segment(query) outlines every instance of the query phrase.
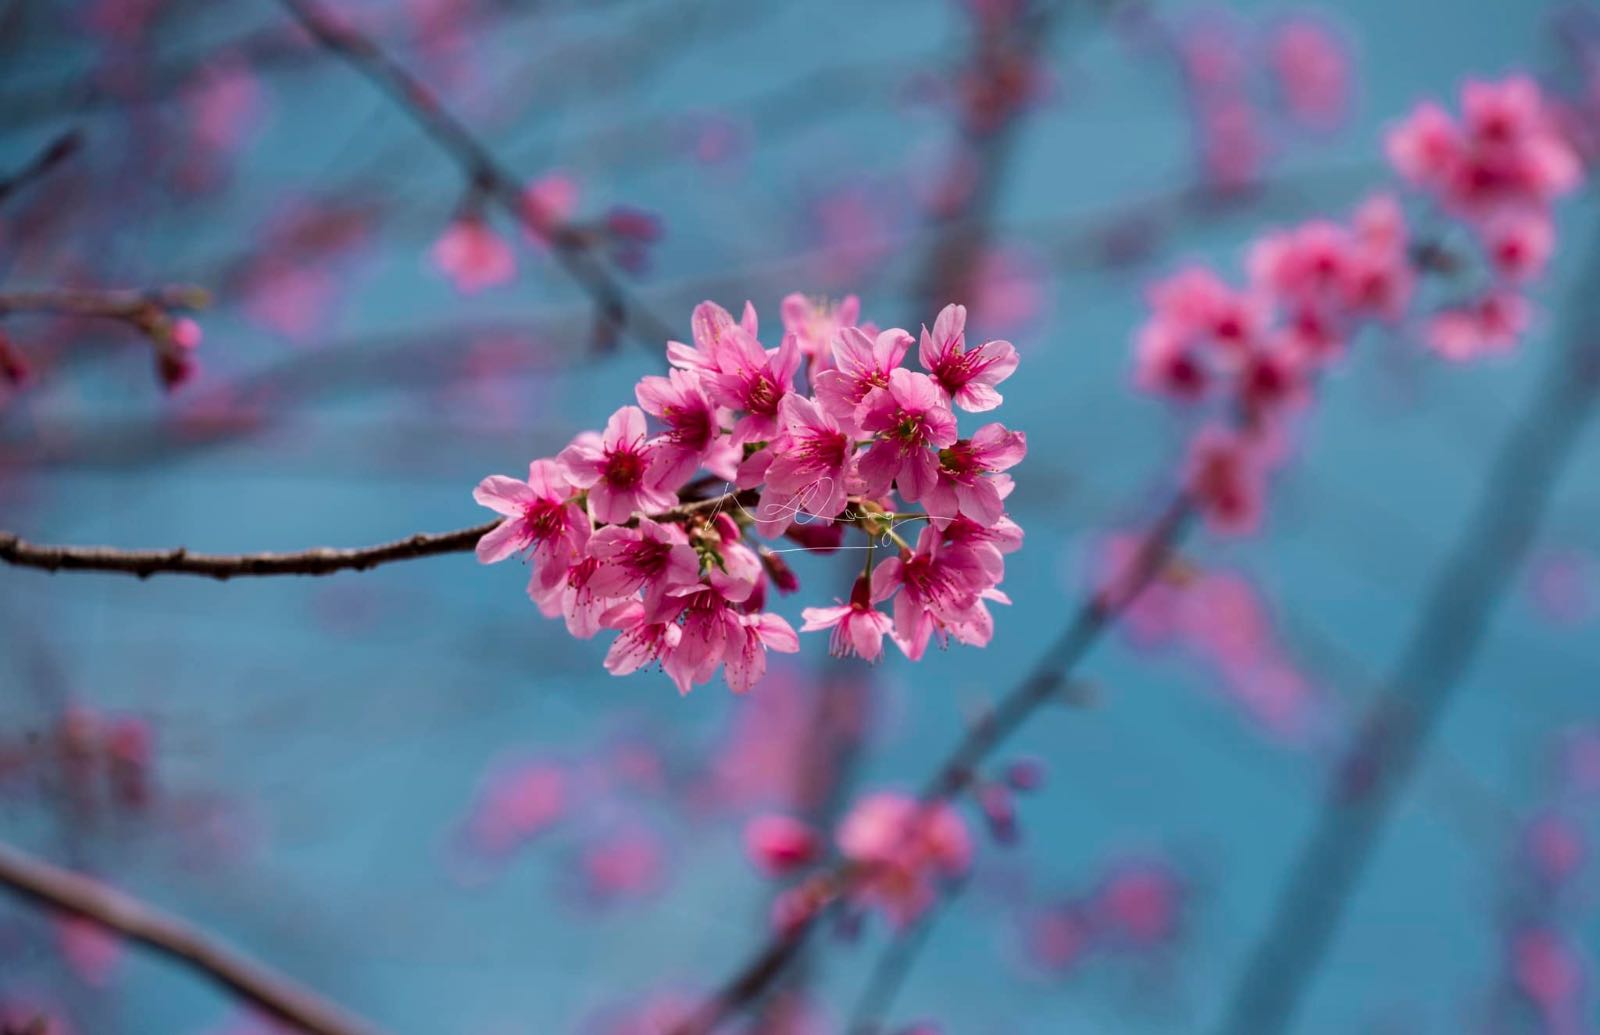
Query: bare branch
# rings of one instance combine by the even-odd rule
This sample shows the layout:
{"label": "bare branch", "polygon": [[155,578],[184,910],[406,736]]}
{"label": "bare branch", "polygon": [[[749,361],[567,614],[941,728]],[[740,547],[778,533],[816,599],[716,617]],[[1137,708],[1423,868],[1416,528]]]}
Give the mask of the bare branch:
{"label": "bare branch", "polygon": [[34,858],[10,846],[0,843],[0,883],[23,897],[92,921],[136,943],[168,957],[214,981],[272,1017],[295,1026],[312,1035],[378,1035],[378,1029],[282,975],[228,947],[209,934],[188,923],[95,880]]}
{"label": "bare branch", "polygon": [[[966,787],[976,767],[1043,705],[1053,699],[1088,652],[1162,571],[1193,520],[1196,508],[1187,493],[1178,493],[1150,527],[1133,562],[1118,583],[1093,594],[1080,605],[1071,622],[1039,660],[1026,678],[1001,700],[995,710],[972,727],[926,783],[920,797],[926,807],[950,799]],[[766,944],[685,1022],[674,1029],[672,1035],[707,1035],[741,1009],[758,999],[783,972],[818,925],[817,918],[791,933],[777,935]],[[823,875],[820,881],[839,889],[830,900],[835,902],[860,877],[847,863],[839,863]]]}
{"label": "bare branch", "polygon": [[[185,547],[133,550],[99,546],[70,546],[33,544],[12,533],[0,532],[0,563],[51,571],[98,571],[132,575],[142,579],[157,574],[178,574],[208,577],[223,581],[231,578],[288,575],[321,576],[349,570],[362,571],[392,562],[472,551],[480,538],[500,525],[502,518],[471,527],[440,533],[420,533],[398,540],[361,548],[318,548],[286,553],[211,554],[190,552]],[[730,492],[706,499],[694,500],[650,516],[654,521],[673,521],[726,506],[754,504],[753,492]]]}
{"label": "bare branch", "polygon": [[77,152],[82,147],[82,133],[75,129],[60,134],[26,164],[13,174],[0,180],[0,204],[33,182],[44,177],[56,167]]}
{"label": "bare branch", "polygon": [[11,533],[0,533],[0,562],[50,571],[94,571],[120,573],[145,578],[159,573],[201,576],[222,580],[238,577],[287,575],[320,576],[348,570],[365,570],[390,562],[471,551],[481,537],[501,523],[497,519],[478,526],[442,533],[425,533],[369,547],[338,549],[323,547],[289,553],[216,554],[192,553],[184,548],[129,550],[96,546],[55,546],[30,543]]}
{"label": "bare branch", "polygon": [[209,303],[209,295],[204,289],[190,285],[176,285],[146,290],[51,289],[0,291],[0,317],[18,313],[30,313],[105,318],[136,322],[155,313],[201,309]]}
{"label": "bare branch", "polygon": [[639,338],[654,347],[677,335],[672,327],[633,300],[595,251],[592,237],[531,208],[521,183],[456,116],[446,109],[435,94],[371,40],[339,21],[313,0],[280,0],[283,6],[320,45],[349,64],[393,99],[441,149],[455,160],[472,188],[497,203],[509,217],[548,242],[562,267],[595,301],[602,334],[632,323]]}

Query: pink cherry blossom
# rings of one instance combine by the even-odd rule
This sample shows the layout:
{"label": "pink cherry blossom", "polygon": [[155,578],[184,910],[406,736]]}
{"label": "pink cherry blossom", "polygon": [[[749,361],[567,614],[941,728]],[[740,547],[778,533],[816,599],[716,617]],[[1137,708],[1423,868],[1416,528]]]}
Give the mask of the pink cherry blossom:
{"label": "pink cherry blossom", "polygon": [[994,387],[1014,374],[1018,364],[1016,350],[1010,342],[999,340],[990,341],[968,351],[965,342],[966,307],[952,304],[945,307],[936,318],[932,332],[923,326],[919,348],[919,361],[950,403],[970,412],[982,412],[996,408],[1003,400]]}
{"label": "pink cherry blossom", "polygon": [[1345,114],[1349,101],[1351,72],[1349,55],[1343,41],[1327,26],[1312,18],[1296,17],[1283,22],[1273,31],[1268,41],[1269,61],[1286,109],[1293,118],[1315,128],[1324,129],[1336,125]]}
{"label": "pink cherry blossom", "polygon": [[873,338],[857,327],[843,327],[832,345],[834,361],[831,368],[816,374],[814,378],[815,392],[819,405],[845,427],[854,429],[857,407],[872,390],[888,386],[891,373],[898,367],[913,341],[906,331],[894,328],[879,333]]}
{"label": "pink cherry blossom", "polygon": [[819,631],[831,628],[830,651],[836,656],[844,657],[853,654],[873,663],[881,657],[883,637],[891,631],[892,621],[888,615],[876,610],[872,605],[869,580],[861,577],[854,585],[850,601],[846,604],[829,607],[805,608],[802,613],[804,623],[801,632]]}
{"label": "pink cherry blossom", "polygon": [[589,509],[595,520],[607,523],[622,523],[636,513],[650,513],[668,509],[677,502],[675,476],[681,475],[681,468],[670,461],[661,464],[655,447],[647,441],[645,415],[637,406],[623,406],[608,419],[604,435],[582,434],[561,453],[559,459],[574,484],[588,490]]}
{"label": "pink cherry blossom", "polygon": [[1525,299],[1511,291],[1492,291],[1464,304],[1443,309],[1429,320],[1424,332],[1424,342],[1442,357],[1459,362],[1469,361],[1487,354],[1503,353],[1513,349],[1529,323],[1529,308]]}
{"label": "pink cherry blossom", "polygon": [[1554,247],[1554,228],[1548,216],[1538,212],[1507,210],[1495,214],[1488,219],[1483,228],[1484,246],[1494,270],[1508,281],[1519,283],[1533,279],[1543,273]]}
{"label": "pink cherry blossom", "polygon": [[516,267],[515,258],[509,246],[480,216],[465,216],[454,220],[433,247],[431,255],[435,266],[452,280],[459,291],[470,294],[507,282],[514,276]]}
{"label": "pink cherry blossom", "polygon": [[1132,946],[1146,946],[1170,940],[1176,932],[1182,900],[1182,888],[1175,875],[1163,866],[1149,863],[1126,865],[1110,876],[1096,894],[1091,908],[1098,914],[1100,927],[1111,937]]}
{"label": "pink cherry blossom", "polygon": [[592,591],[604,597],[623,597],[643,588],[646,592],[646,611],[654,611],[654,602],[672,588],[697,582],[700,574],[698,557],[681,531],[674,526],[665,526],[642,516],[636,529],[613,525],[597,530],[589,540],[588,553],[601,563],[589,583]]}
{"label": "pink cherry blossom", "polygon": [[922,501],[936,526],[941,528],[958,515],[964,515],[983,526],[993,525],[1003,517],[1004,505],[1001,487],[1008,484],[1006,477],[997,474],[1018,464],[1026,454],[1026,438],[1023,433],[1009,430],[999,423],[992,423],[979,428],[970,439],[959,440],[940,452],[936,482]]}
{"label": "pink cherry blossom", "polygon": [[[779,550],[759,540],[783,535],[804,549],[825,552],[843,547],[846,530],[877,536],[912,520],[929,521],[915,549],[885,559],[858,578],[847,605],[802,608],[806,631],[830,630],[833,651],[877,660],[887,633],[909,657],[920,658],[932,637],[983,647],[995,634],[990,604],[1011,602],[1001,590],[1007,555],[1022,546],[1022,531],[1004,512],[1014,482],[1006,472],[1026,453],[1023,435],[993,423],[962,440],[946,393],[929,375],[901,367],[912,337],[899,329],[875,335],[853,325],[840,328],[830,344],[837,366],[816,374],[813,396],[797,387],[801,333],[821,335],[820,314],[791,297],[788,334],[776,350],[760,345],[756,311],[748,303],[740,320],[712,301],[695,307],[691,345],[668,343],[669,374],[643,378],[634,389],[639,404],[613,412],[603,433],[581,432],[556,459],[535,461],[529,483],[497,477],[484,480],[477,498],[507,517],[478,544],[485,562],[531,551],[528,595],[547,617],[561,616],[576,638],[616,631],[603,665],[618,676],[657,665],[683,694],[722,671],[730,689],[743,694],[762,680],[769,651],[796,652],[799,639],[786,619],[767,608],[769,591],[796,592],[800,583]],[[962,307],[946,307],[923,353],[961,398],[957,373],[991,389],[1015,360],[1009,343],[965,350]],[[933,495],[949,512],[901,513],[902,505]],[[828,318],[856,318],[858,305],[852,301]],[[662,427],[648,435],[646,410]],[[894,598],[890,616],[875,606]]]}
{"label": "pink cherry blossom", "polygon": [[673,368],[666,377],[652,375],[643,378],[635,388],[636,399],[644,410],[664,423],[667,427],[654,441],[657,452],[658,475],[668,483],[687,481],[697,467],[704,465],[728,478],[732,477],[737,451],[721,434],[719,413],[704,391],[699,373]]}
{"label": "pink cherry blossom", "polygon": [[465,832],[473,849],[492,858],[507,855],[555,825],[567,812],[572,792],[568,775],[559,767],[543,760],[499,766],[490,771],[479,791],[466,823]]}
{"label": "pink cherry blossom", "polygon": [[752,860],[769,876],[781,876],[802,868],[819,858],[822,844],[817,833],[810,825],[789,816],[770,814],[757,817],[745,829],[745,842],[747,851]]}
{"label": "pink cherry blossom", "polygon": [[964,822],[950,806],[941,802],[926,804],[895,792],[879,792],[859,800],[841,822],[837,835],[838,848],[846,858],[864,869],[855,893],[865,903],[880,907],[895,926],[902,927],[911,922],[932,902],[939,880],[963,875],[971,865],[972,843]]}
{"label": "pink cherry blossom", "polygon": [[705,385],[715,402],[746,413],[734,426],[732,440],[735,445],[771,438],[778,430],[778,412],[781,401],[793,389],[793,380],[802,358],[795,337],[787,334],[778,349],[765,350],[752,333],[737,325],[723,329],[711,351],[715,372],[706,374]]}
{"label": "pink cherry blossom", "polygon": [[813,374],[831,367],[833,360],[833,344],[842,328],[856,326],[860,315],[860,302],[857,296],[849,295],[835,303],[811,298],[799,293],[791,293],[782,300],[780,313],[786,333],[794,336],[801,353],[811,364]]}
{"label": "pink cherry blossom", "polygon": [[530,579],[527,590],[530,597],[546,617],[562,616],[570,634],[579,639],[590,639],[606,626],[615,624],[623,610],[625,598],[608,595],[597,589],[597,579],[602,565],[598,558],[587,555],[562,571],[553,565],[546,568],[546,572],[560,572],[559,577],[552,578],[536,570]]}
{"label": "pink cherry blossom", "polygon": [[1390,159],[1405,178],[1437,196],[1447,208],[1471,218],[1482,218],[1508,207],[1542,209],[1577,185],[1582,172],[1578,156],[1560,129],[1538,86],[1526,76],[1513,76],[1498,82],[1467,82],[1462,91],[1463,118],[1459,123],[1436,104],[1424,103],[1391,130],[1387,143]]}
{"label": "pink cherry blossom", "polygon": [[1243,436],[1212,427],[1197,437],[1193,445],[1186,483],[1198,506],[1213,529],[1226,534],[1242,534],[1256,530],[1261,516],[1265,489],[1263,465],[1257,453]]}
{"label": "pink cherry blossom", "polygon": [[953,444],[957,433],[956,419],[947,407],[942,391],[928,376],[897,367],[891,372],[888,385],[869,392],[856,409],[856,423],[864,433],[880,436],[858,463],[865,494],[876,497],[887,492],[893,483],[907,500],[918,501],[935,485],[938,467],[936,450]]}
{"label": "pink cherry blossom", "polygon": [[904,551],[879,563],[872,573],[872,602],[879,603],[893,598],[894,640],[910,660],[920,660],[931,637],[937,632],[941,638],[959,629],[965,633],[973,622],[982,622],[980,595],[994,584],[990,573],[978,551],[964,544],[946,545],[939,530],[930,525],[924,528],[913,551]]}
{"label": "pink cherry blossom", "polygon": [[780,405],[781,429],[774,447],[776,454],[765,470],[766,487],[757,506],[758,529],[765,535],[779,535],[793,520],[832,519],[846,509],[849,488],[855,483],[853,444],[838,422],[809,399],[793,394],[784,397]]}
{"label": "pink cherry blossom", "polygon": [[527,481],[496,475],[485,478],[474,491],[474,498],[479,504],[505,516],[506,520],[479,541],[476,548],[479,561],[486,564],[500,561],[515,554],[532,550],[541,561],[553,562],[581,554],[591,529],[588,519],[574,501],[578,486],[569,479],[566,467],[552,460],[536,460],[531,463]]}
{"label": "pink cherry blossom", "polygon": [[680,644],[663,659],[664,668],[674,679],[683,693],[693,686],[709,681],[719,665],[723,667],[726,681],[734,693],[744,693],[753,687],[765,672],[767,648],[790,654],[799,650],[799,642],[793,630],[779,615],[762,612],[747,615],[735,611],[721,594],[709,587],[682,598],[684,619]]}
{"label": "pink cherry blossom", "polygon": [[574,216],[578,204],[579,188],[577,182],[565,173],[553,172],[531,182],[523,189],[521,204],[524,226],[529,236],[547,244]]}
{"label": "pink cherry blossom", "polygon": [[668,342],[666,348],[668,360],[672,365],[680,368],[715,373],[718,369],[715,351],[734,328],[742,330],[753,339],[757,334],[757,315],[753,305],[747,302],[741,319],[737,322],[727,310],[711,301],[705,301],[696,306],[691,318],[693,346],[677,342]]}

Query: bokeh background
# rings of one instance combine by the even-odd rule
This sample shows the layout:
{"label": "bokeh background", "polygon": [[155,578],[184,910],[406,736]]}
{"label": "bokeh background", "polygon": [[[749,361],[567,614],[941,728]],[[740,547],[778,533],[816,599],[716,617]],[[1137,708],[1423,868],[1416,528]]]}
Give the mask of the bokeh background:
{"label": "bokeh background", "polygon": [[[770,328],[785,294],[860,295],[865,315],[885,326],[933,321],[917,278],[941,235],[934,212],[956,162],[992,163],[992,193],[967,214],[988,229],[966,283],[972,333],[1013,340],[1024,357],[999,416],[1030,436],[1011,511],[1026,530],[991,647],[831,666],[818,636],[744,698],[715,682],[681,699],[660,672],[614,680],[599,667],[608,638],[577,642],[525,599],[522,571],[453,555],[320,579],[202,580],[0,570],[0,837],[186,915],[398,1033],[623,1032],[630,1011],[711,990],[763,937],[774,886],[743,855],[744,821],[790,805],[798,780],[837,782],[838,792],[917,787],[979,709],[1016,681],[1065,619],[1109,537],[1148,518],[1177,467],[1184,424],[1132,385],[1129,343],[1149,280],[1196,257],[1236,269],[1247,240],[1269,226],[1345,209],[1388,180],[1382,128],[1424,96],[1453,98],[1463,78],[1527,70],[1557,83],[1566,70],[1555,5],[1522,0],[1114,5],[1069,0],[1039,50],[1045,87],[1006,127],[1003,157],[962,152],[951,95],[977,35],[971,4],[431,0],[335,5],[429,84],[519,176],[570,176],[581,220],[622,210],[659,221],[660,239],[617,252],[630,293],[675,328],[700,299],[755,303]],[[462,173],[392,101],[301,34],[273,2],[98,1],[0,7],[0,167],[16,167],[58,132],[81,130],[80,152],[0,212],[0,286],[201,284],[214,292],[195,378],[167,394],[151,378],[149,344],[114,322],[7,319],[37,376],[0,408],[0,526],[42,541],[252,551],[359,544],[480,522],[470,489],[601,424],[663,356],[628,332],[597,348],[592,303],[540,246],[497,224],[516,249],[516,277],[479,293],[459,292],[429,255],[463,202]],[[1271,663],[1247,675],[1222,670],[1200,649],[1152,650],[1113,634],[1085,665],[1080,705],[1048,709],[1000,753],[1044,760],[1046,785],[1018,801],[1019,842],[981,841],[970,885],[942,914],[893,1008],[891,1031],[923,1019],[950,1033],[1190,1032],[1215,1024],[1318,808],[1339,746],[1406,640],[1505,440],[1561,354],[1595,211],[1582,197],[1562,208],[1556,268],[1538,291],[1536,329],[1513,355],[1461,369],[1438,363],[1403,332],[1369,337],[1327,383],[1256,536],[1192,541],[1185,556],[1267,624]],[[1595,735],[1600,454],[1591,435],[1568,462],[1546,516],[1318,971],[1294,1030],[1310,1033],[1547,1031],[1520,997],[1512,934],[1528,921],[1529,847],[1551,832],[1593,833],[1594,811],[1571,767]],[[47,1011],[79,1033],[244,1032],[253,1023],[231,999],[187,972],[9,899],[0,904],[0,1002]],[[1208,33],[1239,63],[1261,146],[1241,185],[1219,184],[1203,160],[1182,43]],[[1291,118],[1276,100],[1270,41],[1310,19],[1350,60],[1346,109],[1322,125]],[[879,922],[819,940],[803,968],[804,993],[824,1031],[843,1019],[887,937]],[[870,717],[861,757],[834,773],[794,749],[826,679]],[[1572,1032],[1593,1028],[1594,869],[1540,923],[1560,937],[1578,985]],[[149,737],[134,790],[90,778],[73,739],[128,720]],[[526,794],[528,836],[486,852],[477,822],[508,781]],[[1108,900],[1133,919],[1118,945],[1075,948],[1073,909]],[[844,592],[837,564],[797,561],[807,603]],[[1116,898],[1129,872],[1150,880]]]}

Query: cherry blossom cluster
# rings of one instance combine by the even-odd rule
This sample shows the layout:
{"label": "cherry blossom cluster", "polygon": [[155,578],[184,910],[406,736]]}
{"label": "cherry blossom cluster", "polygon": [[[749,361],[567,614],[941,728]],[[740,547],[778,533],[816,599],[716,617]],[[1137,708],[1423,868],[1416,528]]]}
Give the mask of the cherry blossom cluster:
{"label": "cherry blossom cluster", "polygon": [[1349,46],[1335,27],[1319,17],[1299,13],[1258,26],[1238,18],[1208,12],[1199,17],[1159,18],[1148,11],[1126,23],[1138,39],[1147,39],[1171,51],[1182,78],[1189,107],[1201,182],[1209,191],[1224,195],[1239,194],[1259,184],[1274,151],[1275,139],[1289,133],[1337,129],[1349,109],[1353,75]]}
{"label": "cherry blossom cluster", "polygon": [[1555,109],[1530,78],[1515,76],[1496,83],[1469,82],[1462,88],[1460,120],[1433,103],[1424,103],[1389,133],[1386,144],[1390,160],[1402,177],[1425,192],[1442,211],[1465,227],[1478,248],[1488,285],[1472,298],[1447,306],[1431,318],[1427,341],[1450,358],[1468,359],[1482,352],[1510,347],[1527,321],[1527,304],[1520,289],[1541,274],[1554,247],[1554,201],[1576,188],[1584,175],[1580,158],[1559,124]]}
{"label": "cherry blossom cluster", "polygon": [[[972,836],[958,811],[944,802],[923,803],[908,795],[887,791],[870,794],[857,801],[839,824],[835,838],[839,852],[850,867],[843,882],[834,882],[826,874],[801,882],[780,895],[773,905],[773,925],[780,931],[790,931],[813,919],[826,904],[844,892],[855,911],[879,910],[897,929],[907,926],[935,901],[942,884],[964,876],[972,863]],[[792,873],[817,861],[822,853],[822,839],[810,825],[784,815],[767,815],[752,821],[745,835],[751,859],[771,877]]]}
{"label": "cherry blossom cluster", "polygon": [[[1024,434],[990,422],[962,439],[954,411],[987,412],[1002,403],[996,387],[1015,371],[1018,354],[1006,340],[967,347],[964,306],[948,305],[921,335],[917,371],[901,365],[915,340],[905,330],[858,325],[859,302],[851,297],[832,307],[792,294],[782,304],[784,335],[776,349],[761,345],[755,308],[747,303],[740,320],[710,301],[693,311],[692,344],[668,342],[669,374],[644,377],[635,388],[637,403],[615,410],[602,432],[584,432],[557,456],[533,461],[526,479],[492,475],[477,486],[475,499],[506,518],[477,545],[485,564],[525,553],[533,566],[529,594],[547,616],[563,615],[572,635],[587,639],[605,628],[619,632],[604,664],[618,676],[657,662],[683,692],[710,679],[719,667],[736,693],[750,689],[766,671],[766,651],[797,652],[799,640],[787,620],[765,608],[768,584],[787,593],[798,585],[781,554],[792,549],[840,550],[848,527],[864,532],[864,566],[846,602],[803,609],[804,631],[829,630],[834,653],[878,660],[886,637],[915,661],[934,639],[986,646],[994,630],[988,603],[1003,602],[1004,555],[1020,547],[1022,532],[1004,511],[1013,483],[1005,472],[1025,456]],[[782,539],[796,544],[779,550],[762,542]],[[921,525],[913,543],[899,530]]]}
{"label": "cherry blossom cluster", "polygon": [[[773,924],[780,931],[791,930],[815,917],[828,903],[843,897],[851,918],[870,911],[880,912],[898,929],[912,923],[936,898],[942,885],[964,877],[972,863],[973,843],[967,824],[952,804],[943,800],[921,801],[905,794],[884,791],[867,794],[853,804],[833,834],[840,857],[848,864],[842,879],[828,872],[816,873],[782,893],[774,904]],[[823,835],[810,824],[783,814],[764,814],[753,819],[746,828],[746,850],[752,862],[769,877],[788,877],[819,863],[824,853]],[[1038,790],[1044,780],[1044,769],[1036,759],[1019,759],[992,777],[972,774],[966,787],[993,840],[1005,846],[1015,842],[1018,836],[1014,795]]]}
{"label": "cherry blossom cluster", "polygon": [[38,781],[60,786],[77,808],[88,810],[137,810],[149,804],[154,794],[155,733],[145,720],[132,716],[103,713],[75,703],[64,710],[47,737],[22,736],[0,740],[0,792]]}
{"label": "cherry blossom cluster", "polygon": [[1185,908],[1193,892],[1188,882],[1168,859],[1159,856],[1126,860],[1114,866],[1089,890],[1050,902],[1026,918],[1024,935],[1030,960],[1042,970],[1055,974],[1067,973],[1097,958],[1117,953],[1136,955],[1157,952],[1172,945],[1183,933]]}
{"label": "cherry blossom cluster", "polygon": [[[1528,325],[1528,306],[1520,290],[1542,270],[1552,247],[1551,205],[1577,184],[1582,167],[1559,133],[1535,84],[1522,77],[1497,83],[1470,83],[1464,94],[1464,123],[1427,103],[1394,129],[1388,147],[1399,172],[1426,191],[1442,215],[1466,228],[1481,247],[1483,269],[1473,278],[1458,250],[1440,240],[1415,240],[1398,197],[1380,192],[1360,204],[1347,222],[1319,219],[1263,236],[1248,248],[1248,283],[1235,287],[1207,267],[1186,268],[1151,287],[1151,314],[1135,336],[1136,378],[1142,388],[1189,403],[1208,415],[1191,442],[1187,488],[1215,530],[1233,533],[1251,532],[1259,523],[1267,472],[1285,458],[1285,418],[1309,401],[1314,380],[1367,325],[1419,326],[1424,341],[1442,356],[1459,361],[1512,347]],[[1428,273],[1445,280],[1449,298],[1424,304],[1420,281]]]}

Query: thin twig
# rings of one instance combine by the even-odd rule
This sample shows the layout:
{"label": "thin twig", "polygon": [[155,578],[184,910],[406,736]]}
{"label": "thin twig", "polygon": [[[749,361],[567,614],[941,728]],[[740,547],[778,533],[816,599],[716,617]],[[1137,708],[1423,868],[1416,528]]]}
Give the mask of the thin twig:
{"label": "thin twig", "polygon": [[209,303],[209,295],[204,289],[190,285],[175,285],[144,290],[103,289],[50,289],[0,291],[0,316],[25,313],[104,318],[135,322],[152,314],[201,309]]}
{"label": "thin twig", "polygon": [[846,1028],[847,1035],[879,1035],[896,996],[909,974],[918,953],[927,943],[938,921],[967,886],[964,881],[946,890],[924,910],[910,930],[897,933],[875,964]]}
{"label": "thin twig", "polygon": [[133,550],[99,546],[66,546],[33,544],[11,533],[0,532],[0,562],[49,571],[97,571],[133,575],[142,579],[157,574],[195,575],[224,580],[236,577],[289,575],[320,576],[347,570],[365,570],[390,562],[471,551],[482,536],[500,524],[499,519],[477,526],[443,533],[419,534],[395,541],[367,547],[340,549],[322,547],[287,553],[213,554],[189,552],[185,547]]}
{"label": "thin twig", "polygon": [[82,133],[75,129],[61,133],[16,172],[0,180],[0,204],[33,182],[42,178],[80,149],[83,141]]}
{"label": "thin twig", "polygon": [[[225,580],[230,578],[286,575],[321,576],[349,570],[362,571],[392,562],[473,551],[479,539],[502,523],[498,519],[476,526],[440,533],[420,533],[398,540],[365,547],[343,549],[323,547],[288,553],[211,554],[191,552],[183,547],[152,549],[124,549],[100,546],[41,545],[25,541],[13,533],[0,532],[0,563],[51,571],[92,571],[128,574],[142,579],[157,574],[182,574]],[[691,501],[650,516],[657,521],[672,521],[733,504],[748,505],[754,502],[752,493],[731,492],[707,499]]]}
{"label": "thin twig", "polygon": [[[921,798],[926,807],[949,799],[964,789],[977,766],[1046,702],[1050,701],[1105,631],[1109,629],[1163,569],[1196,514],[1188,493],[1178,493],[1148,530],[1131,565],[1117,584],[1088,597],[1025,679],[1002,700],[995,710],[972,727],[924,785]],[[760,997],[783,972],[819,925],[815,916],[809,923],[774,936],[684,1022],[671,1035],[707,1035],[738,1011]],[[845,864],[837,864],[821,878],[846,890],[858,876]]]}
{"label": "thin twig", "polygon": [[180,963],[229,990],[265,1013],[314,1035],[376,1035],[379,1029],[278,973],[228,947],[209,934],[184,921],[88,877],[55,866],[32,857],[8,845],[0,844],[0,884],[27,898],[86,919]]}
{"label": "thin twig", "polygon": [[512,219],[547,241],[564,269],[596,302],[601,334],[633,324],[637,335],[646,345],[659,346],[677,334],[672,327],[633,300],[596,253],[592,237],[569,225],[559,224],[531,208],[522,184],[456,116],[446,109],[434,93],[371,40],[338,20],[313,0],[280,0],[281,4],[320,45],[349,64],[388,95],[443,150],[457,162],[472,189],[495,201]]}

